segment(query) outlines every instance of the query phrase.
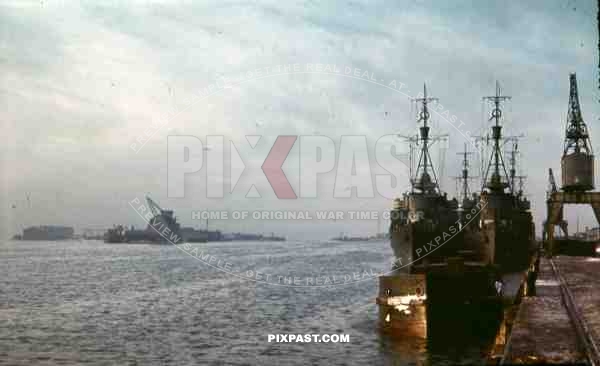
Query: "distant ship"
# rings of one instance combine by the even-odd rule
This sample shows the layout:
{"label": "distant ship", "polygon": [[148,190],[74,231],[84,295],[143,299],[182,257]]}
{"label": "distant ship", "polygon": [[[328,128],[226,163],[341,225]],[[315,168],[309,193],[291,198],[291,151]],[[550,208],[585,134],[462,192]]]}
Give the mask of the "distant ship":
{"label": "distant ship", "polygon": [[223,233],[221,236],[220,241],[286,241],[286,238],[281,236],[277,236],[272,233],[269,235],[258,234],[246,233]]}
{"label": "distant ship", "polygon": [[353,242],[378,241],[381,241],[386,240],[390,237],[388,235],[383,233],[379,233],[379,234],[372,236],[348,236],[344,234],[340,234],[340,236],[329,239],[332,241]]}
{"label": "distant ship", "polygon": [[220,232],[216,232],[204,231],[191,228],[181,227],[174,215],[174,211],[163,209],[155,202],[150,197],[146,196],[146,200],[149,208],[154,216],[150,219],[146,228],[142,230],[136,229],[134,227],[128,228],[122,225],[116,225],[112,228],[107,230],[104,237],[105,242],[110,243],[140,242],[159,243],[165,244],[170,243],[176,244],[183,242],[206,242],[210,239],[216,240],[220,240]]}
{"label": "distant ship", "polygon": [[29,227],[24,229],[22,234],[13,236],[13,240],[51,241],[64,240],[74,239],[74,229],[71,227],[65,226],[43,225],[41,226],[37,226]]}
{"label": "distant ship", "polygon": [[142,230],[133,227],[127,228],[122,225],[116,225],[112,228],[108,229],[104,236],[105,243],[122,243],[143,242],[169,244],[167,243],[178,244],[185,242],[191,243],[221,241],[286,241],[285,237],[270,235],[241,233],[234,233],[228,234],[217,231],[202,230],[189,227],[181,227],[174,215],[174,211],[163,209],[154,201],[150,197],[146,196],[147,204],[154,216],[150,220],[146,228]]}

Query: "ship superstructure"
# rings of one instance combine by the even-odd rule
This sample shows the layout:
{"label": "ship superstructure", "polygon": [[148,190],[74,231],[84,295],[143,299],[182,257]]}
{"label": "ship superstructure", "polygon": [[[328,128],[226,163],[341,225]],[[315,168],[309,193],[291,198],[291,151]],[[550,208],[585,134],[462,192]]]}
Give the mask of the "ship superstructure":
{"label": "ship superstructure", "polygon": [[460,201],[458,212],[459,219],[458,228],[461,232],[462,238],[462,247],[459,253],[462,259],[469,261],[477,261],[481,262],[485,252],[482,247],[481,238],[481,232],[479,222],[480,218],[479,215],[481,206],[480,199],[480,191],[472,192],[470,186],[469,182],[476,177],[470,176],[470,167],[469,156],[473,153],[468,151],[468,144],[464,143],[464,151],[458,154],[463,158],[461,163],[462,167],[460,174],[457,178],[459,189],[458,196]]}
{"label": "ship superstructure", "polygon": [[458,219],[458,201],[454,199],[448,199],[447,194],[441,192],[437,175],[430,153],[430,147],[435,140],[430,136],[429,118],[430,120],[429,104],[438,100],[428,96],[426,86],[424,86],[423,97],[414,100],[420,104],[418,120],[421,125],[418,138],[411,141],[416,143],[420,148],[414,176],[410,177],[411,191],[404,194],[402,198],[395,199],[391,215],[392,220],[390,230],[391,243],[396,259],[395,265],[398,270],[405,273],[422,273],[428,263],[443,261],[451,252],[457,250],[452,244],[461,240],[455,237],[459,234],[454,225]]}
{"label": "ship superstructure", "polygon": [[[521,189],[516,190],[516,177],[514,163],[510,165],[511,169],[507,170],[502,150],[505,141],[515,141],[515,137],[502,137],[502,103],[510,99],[509,96],[502,95],[499,83],[496,83],[496,93],[492,96],[484,97],[483,100],[489,102],[492,106],[490,120],[492,121],[491,152],[483,180],[483,185],[480,200],[481,210],[479,224],[481,228],[481,239],[482,247],[485,251],[483,261],[488,264],[496,266],[501,273],[516,271],[526,268],[529,263],[535,237],[534,225],[530,209],[530,202],[525,198]],[[517,144],[513,145],[516,154]],[[514,162],[514,153],[512,159]]]}

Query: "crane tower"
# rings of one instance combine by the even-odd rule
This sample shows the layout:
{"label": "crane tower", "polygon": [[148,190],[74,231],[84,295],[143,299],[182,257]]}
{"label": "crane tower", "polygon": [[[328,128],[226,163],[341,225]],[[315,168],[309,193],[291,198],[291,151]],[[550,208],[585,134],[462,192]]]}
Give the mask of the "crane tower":
{"label": "crane tower", "polygon": [[580,192],[594,190],[594,157],[587,127],[583,119],[579,102],[576,74],[572,73],[570,76],[570,92],[563,155],[561,160],[562,176],[562,190],[569,192]]}

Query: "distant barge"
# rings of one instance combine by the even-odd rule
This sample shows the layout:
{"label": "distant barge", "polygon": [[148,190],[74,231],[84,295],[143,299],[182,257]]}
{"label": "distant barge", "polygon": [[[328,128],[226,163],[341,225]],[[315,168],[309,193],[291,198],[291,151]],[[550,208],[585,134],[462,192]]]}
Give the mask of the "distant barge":
{"label": "distant barge", "polygon": [[74,229],[71,227],[65,226],[45,225],[40,226],[34,226],[25,228],[22,235],[17,235],[13,236],[14,241],[15,240],[48,241],[67,240],[74,238]]}
{"label": "distant barge", "polygon": [[201,230],[188,227],[181,227],[174,215],[174,211],[163,209],[149,197],[146,197],[147,202],[150,209],[154,215],[150,220],[146,228],[142,230],[136,229],[134,227],[128,228],[122,225],[116,225],[112,228],[107,230],[104,236],[104,241],[108,243],[130,243],[135,242],[158,243],[171,243],[176,244],[186,242],[238,241],[286,241],[284,237],[276,236],[272,234],[268,236],[260,234],[234,233],[228,234],[217,231]]}
{"label": "distant barge", "polygon": [[373,236],[368,236],[364,237],[360,236],[347,236],[342,234],[338,237],[335,237],[330,239],[331,241],[352,242],[376,241],[380,241],[389,239],[389,236],[385,234],[381,233]]}

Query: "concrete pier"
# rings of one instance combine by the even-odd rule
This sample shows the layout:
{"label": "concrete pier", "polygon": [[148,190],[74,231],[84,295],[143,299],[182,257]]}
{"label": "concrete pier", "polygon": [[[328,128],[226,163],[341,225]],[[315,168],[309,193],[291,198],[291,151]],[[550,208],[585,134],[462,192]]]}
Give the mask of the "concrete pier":
{"label": "concrete pier", "polygon": [[501,364],[526,363],[577,363],[598,365],[598,345],[600,330],[600,258],[572,257],[556,257],[552,260],[543,258],[540,263],[540,267],[536,283],[536,296],[523,298],[510,334]]}

